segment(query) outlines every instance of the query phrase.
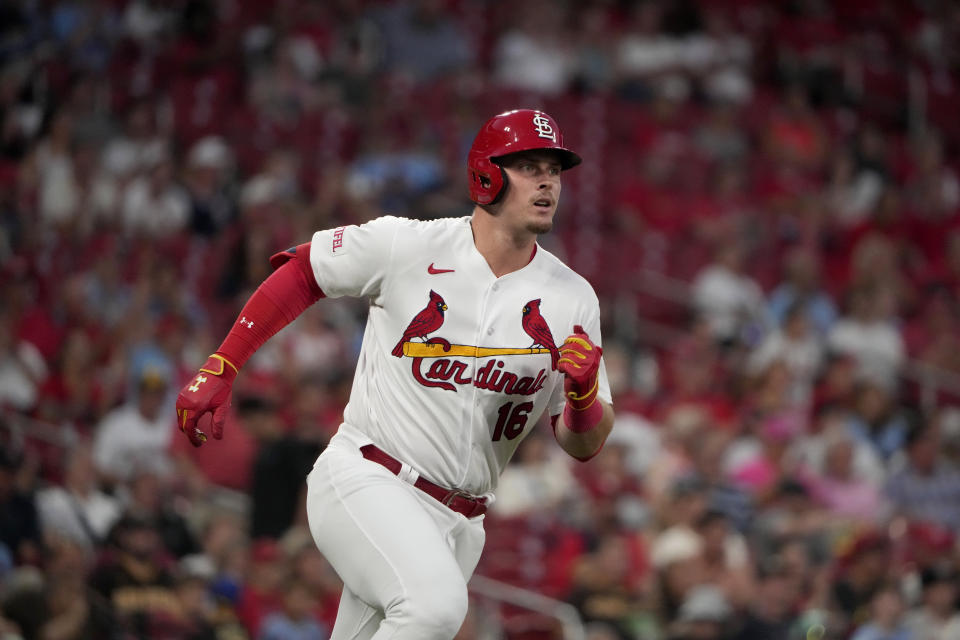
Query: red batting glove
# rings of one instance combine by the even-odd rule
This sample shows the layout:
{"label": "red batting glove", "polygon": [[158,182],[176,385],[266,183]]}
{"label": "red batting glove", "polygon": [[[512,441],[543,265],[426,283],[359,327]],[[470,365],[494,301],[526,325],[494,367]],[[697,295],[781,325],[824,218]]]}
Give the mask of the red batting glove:
{"label": "red batting glove", "polygon": [[584,411],[595,403],[598,390],[598,374],[602,349],[593,343],[580,325],[575,325],[573,334],[566,338],[560,349],[559,370],[565,375],[564,384],[568,405],[576,411]]}
{"label": "red batting glove", "polygon": [[231,402],[232,384],[238,372],[237,367],[225,358],[217,354],[212,354],[200,369],[195,377],[181,389],[175,402],[179,429],[185,433],[192,444],[197,448],[207,441],[207,435],[197,427],[198,419],[207,412],[212,412],[212,434],[215,439],[222,439],[224,425]]}

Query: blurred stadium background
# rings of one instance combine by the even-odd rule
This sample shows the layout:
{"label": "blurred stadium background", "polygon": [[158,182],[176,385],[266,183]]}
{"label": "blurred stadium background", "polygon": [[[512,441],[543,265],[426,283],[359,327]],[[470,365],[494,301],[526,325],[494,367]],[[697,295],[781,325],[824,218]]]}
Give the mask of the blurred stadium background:
{"label": "blurred stadium background", "polygon": [[663,1],[339,0],[22,0],[0,5],[0,638],[325,639],[335,614],[340,584],[303,529],[302,477],[339,423],[364,321],[364,301],[323,301],[265,346],[239,378],[226,440],[194,452],[175,431],[172,396],[223,336],[250,291],[267,275],[269,254],[305,240],[314,229],[361,222],[383,213],[425,218],[467,215],[464,154],[479,123],[507,107],[540,107],[555,116],[585,164],[567,175],[556,231],[543,242],[594,283],[604,311],[604,345],[619,418],[611,440],[595,460],[583,466],[563,456],[543,429],[530,436],[503,477],[462,640],[616,639],[785,640],[800,638],[955,640],[960,638],[957,531],[960,527],[960,185],[958,181],[960,5],[946,0],[675,0]]}

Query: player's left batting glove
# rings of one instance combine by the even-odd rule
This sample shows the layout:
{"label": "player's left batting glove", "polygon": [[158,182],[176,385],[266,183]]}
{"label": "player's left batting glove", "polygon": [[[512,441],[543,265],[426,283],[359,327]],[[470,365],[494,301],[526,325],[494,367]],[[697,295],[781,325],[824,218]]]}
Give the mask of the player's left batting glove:
{"label": "player's left batting glove", "polygon": [[575,325],[573,334],[566,338],[560,349],[559,370],[565,375],[564,386],[568,405],[576,411],[583,411],[591,407],[596,401],[598,389],[598,374],[602,349],[593,343],[580,325]]}
{"label": "player's left batting glove", "polygon": [[176,402],[176,409],[179,428],[196,448],[207,441],[207,436],[198,426],[198,419],[207,412],[212,412],[211,432],[215,439],[222,439],[223,429],[231,402],[232,385],[238,371],[236,367],[225,358],[213,353],[199,370],[196,376],[180,390]]}

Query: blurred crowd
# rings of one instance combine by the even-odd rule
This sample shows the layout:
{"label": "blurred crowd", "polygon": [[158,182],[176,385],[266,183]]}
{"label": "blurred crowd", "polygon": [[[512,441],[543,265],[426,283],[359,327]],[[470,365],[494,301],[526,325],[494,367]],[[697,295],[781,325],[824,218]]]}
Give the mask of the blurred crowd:
{"label": "blurred crowd", "polygon": [[[542,242],[590,280],[602,299],[605,355],[618,419],[604,451],[585,465],[563,456],[541,424],[526,440],[501,481],[478,573],[576,606],[591,640],[960,640],[960,187],[960,7],[948,0],[645,0],[278,0],[22,0],[0,5],[0,639],[323,640],[333,624],[341,585],[304,528],[303,479],[341,419],[365,319],[366,301],[324,299],[267,344],[239,376],[225,439],[194,451],[175,429],[173,396],[230,327],[248,294],[268,275],[270,254],[309,239],[313,230],[364,221],[385,213],[423,218],[467,215],[465,153],[479,124],[512,106],[543,108],[556,117],[584,165],[567,174],[555,231]],[[532,640],[562,637],[556,619],[478,592],[460,639]]]}

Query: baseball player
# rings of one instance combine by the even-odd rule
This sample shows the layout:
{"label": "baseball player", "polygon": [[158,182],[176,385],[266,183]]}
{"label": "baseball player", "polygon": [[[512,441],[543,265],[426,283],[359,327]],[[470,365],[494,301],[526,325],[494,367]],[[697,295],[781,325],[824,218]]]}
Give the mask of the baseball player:
{"label": "baseball player", "polygon": [[275,270],[250,298],[224,342],[177,397],[178,426],[196,447],[208,440],[197,419],[210,411],[212,437],[221,439],[232,385],[240,368],[260,345],[318,299],[346,295],[367,297],[369,313],[351,393],[340,428],[308,475],[307,513],[312,536],[345,584],[332,639],[450,640],[457,632],[467,612],[467,583],[479,559],[484,540],[483,519],[500,474],[523,438],[547,411],[559,445],[573,457],[585,461],[597,453],[612,428],[614,414],[600,344],[599,304],[591,285],[537,243],[537,236],[551,229],[561,190],[561,172],[580,164],[581,158],[564,146],[557,122],[539,110],[515,110],[495,116],[482,126],[467,158],[470,196],[475,205],[471,216],[425,222],[392,217],[314,233],[311,241],[272,257]]}

